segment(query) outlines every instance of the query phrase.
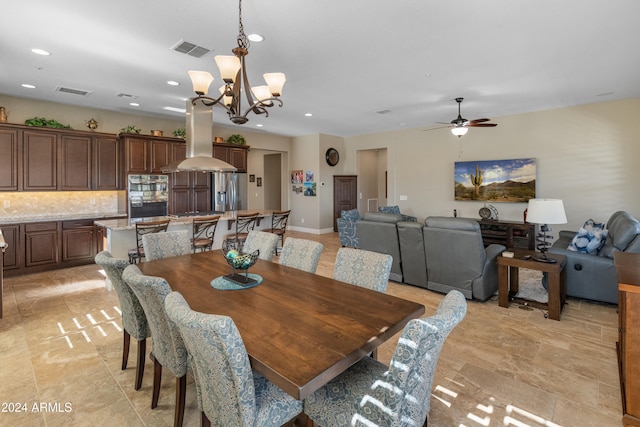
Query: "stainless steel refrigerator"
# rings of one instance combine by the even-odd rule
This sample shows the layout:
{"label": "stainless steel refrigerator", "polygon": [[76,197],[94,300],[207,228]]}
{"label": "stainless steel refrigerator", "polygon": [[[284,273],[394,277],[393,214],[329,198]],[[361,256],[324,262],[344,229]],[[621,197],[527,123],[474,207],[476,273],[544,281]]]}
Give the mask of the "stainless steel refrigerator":
{"label": "stainless steel refrigerator", "polygon": [[216,172],[212,174],[212,186],[213,190],[212,195],[212,206],[215,211],[222,212],[237,210],[247,210],[247,173]]}

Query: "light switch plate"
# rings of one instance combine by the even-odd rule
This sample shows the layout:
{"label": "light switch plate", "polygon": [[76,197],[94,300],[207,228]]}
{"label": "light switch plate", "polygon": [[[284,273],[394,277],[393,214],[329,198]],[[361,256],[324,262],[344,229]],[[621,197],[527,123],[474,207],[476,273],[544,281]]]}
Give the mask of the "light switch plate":
{"label": "light switch plate", "polygon": [[406,195],[400,195],[400,199],[401,201],[405,201],[408,200],[408,196]]}

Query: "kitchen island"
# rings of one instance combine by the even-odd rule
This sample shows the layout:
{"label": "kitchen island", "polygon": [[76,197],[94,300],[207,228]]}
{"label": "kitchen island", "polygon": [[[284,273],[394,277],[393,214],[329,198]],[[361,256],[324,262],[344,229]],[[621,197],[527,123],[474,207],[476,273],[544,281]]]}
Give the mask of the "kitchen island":
{"label": "kitchen island", "polygon": [[[135,224],[138,222],[151,221],[155,221],[163,219],[171,219],[167,231],[192,230],[193,219],[201,216],[195,215],[193,216],[184,216],[180,217],[172,216],[152,217],[139,219],[122,219],[100,220],[95,221],[95,226],[106,228],[106,243],[105,250],[108,250],[114,257],[128,259],[128,250],[136,247]],[[229,211],[222,213],[217,226],[214,238],[213,249],[219,249],[225,236],[233,233],[233,226],[238,214],[254,212],[258,211],[258,219],[256,223],[255,229],[258,230],[271,228],[271,217],[274,211],[272,210],[239,210],[237,211]]]}

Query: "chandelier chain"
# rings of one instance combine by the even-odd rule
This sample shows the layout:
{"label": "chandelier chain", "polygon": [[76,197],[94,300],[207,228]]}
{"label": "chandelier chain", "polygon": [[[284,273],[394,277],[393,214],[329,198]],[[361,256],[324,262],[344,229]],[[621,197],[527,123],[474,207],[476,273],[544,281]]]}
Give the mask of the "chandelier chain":
{"label": "chandelier chain", "polygon": [[244,30],[242,20],[242,0],[239,0],[239,33],[237,37],[237,42],[239,47],[246,49],[248,49],[250,43],[244,32]]}

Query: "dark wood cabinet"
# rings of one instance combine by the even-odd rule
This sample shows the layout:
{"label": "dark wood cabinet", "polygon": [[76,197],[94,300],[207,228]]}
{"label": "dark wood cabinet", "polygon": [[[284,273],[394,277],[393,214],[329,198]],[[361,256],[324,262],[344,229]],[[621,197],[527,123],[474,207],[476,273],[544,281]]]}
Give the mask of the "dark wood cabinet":
{"label": "dark wood cabinet", "polygon": [[518,248],[522,249],[535,250],[535,241],[536,225],[534,224],[511,221],[487,220],[476,220],[479,222],[485,247],[491,244],[500,244],[510,248]]}
{"label": "dark wood cabinet", "polygon": [[[211,210],[211,173],[195,172],[187,172],[183,171],[170,174],[169,213],[174,214],[197,211],[207,211]],[[186,144],[182,143],[172,144],[171,151],[171,162],[181,161],[186,158]]]}
{"label": "dark wood cabinet", "polygon": [[124,189],[124,182],[121,171],[122,167],[122,156],[121,143],[115,136],[111,137],[107,136],[94,137],[93,144],[93,188],[99,191]]}
{"label": "dark wood cabinet", "polygon": [[20,236],[20,224],[9,224],[0,226],[5,242],[7,246],[5,250],[3,265],[5,271],[18,269],[21,268],[22,263],[21,250],[22,248]]}
{"label": "dark wood cabinet", "polygon": [[237,168],[237,172],[243,173],[247,172],[247,161],[248,151],[250,147],[246,145],[242,146],[230,144],[223,144],[213,143],[213,157],[224,161],[232,165]]}
{"label": "dark wood cabinet", "polygon": [[58,227],[58,222],[44,222],[42,223],[30,223],[24,225],[25,259],[25,267],[39,266],[49,264],[54,264],[59,262]]}
{"label": "dark wood cabinet", "polygon": [[637,326],[640,322],[640,254],[625,252],[615,252],[614,259],[619,282],[619,302],[618,306],[619,320],[619,338],[617,346],[623,415],[622,422],[625,427],[640,427],[640,330]]}
{"label": "dark wood cabinet", "polygon": [[62,262],[94,259],[96,253],[96,246],[93,220],[79,220],[75,221],[62,221]]}
{"label": "dark wood cabinet", "polygon": [[58,189],[67,191],[92,190],[92,140],[91,136],[82,136],[68,135],[62,134],[60,140],[60,154],[59,181],[60,185]]}
{"label": "dark wood cabinet", "polygon": [[17,191],[21,189],[19,181],[21,166],[21,161],[22,157],[21,152],[22,145],[21,143],[22,131],[15,129],[0,129],[0,191]]}
{"label": "dark wood cabinet", "polygon": [[172,149],[173,141],[178,142],[177,138],[167,138],[138,135],[133,135],[125,134],[121,136],[125,149],[125,174],[158,174],[162,173],[162,168],[171,162]]}
{"label": "dark wood cabinet", "polygon": [[23,133],[23,190],[28,191],[46,191],[57,190],[57,161],[58,133],[26,130]]}

